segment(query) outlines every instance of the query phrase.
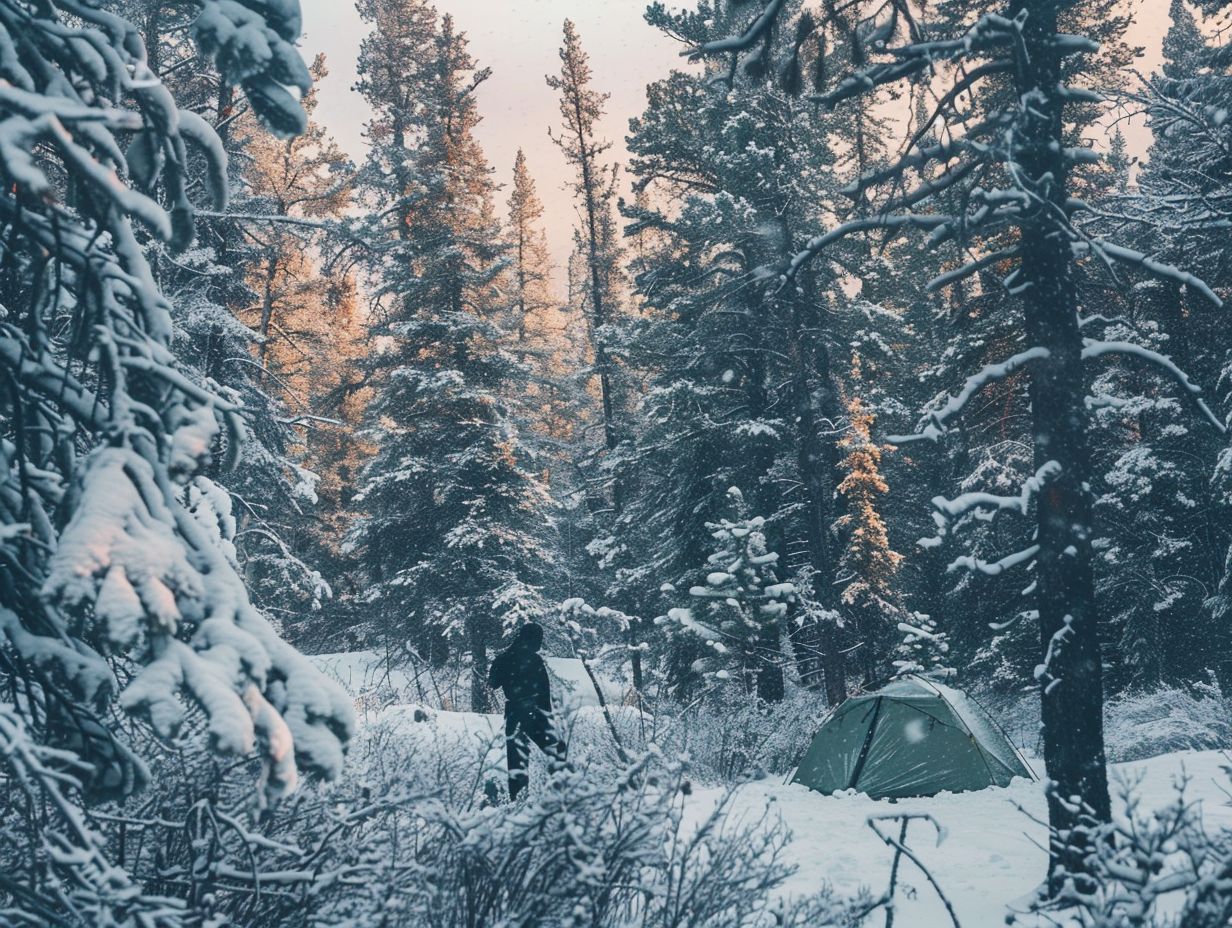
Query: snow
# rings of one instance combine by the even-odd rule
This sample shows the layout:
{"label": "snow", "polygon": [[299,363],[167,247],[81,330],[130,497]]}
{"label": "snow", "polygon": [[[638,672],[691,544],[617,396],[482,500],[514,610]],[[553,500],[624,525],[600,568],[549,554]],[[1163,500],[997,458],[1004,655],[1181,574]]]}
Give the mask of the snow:
{"label": "snow", "polygon": [[[851,896],[865,890],[878,895],[887,887],[893,853],[869,824],[896,835],[899,822],[884,822],[884,817],[913,816],[906,842],[943,889],[963,926],[1002,925],[1014,906],[1020,911],[1045,874],[1046,811],[1042,783],[1017,779],[1008,787],[914,799],[874,800],[853,791],[827,796],[785,781],[791,777],[770,777],[737,786],[729,806],[728,822],[785,824],[791,835],[785,858],[797,868],[780,889],[786,896],[807,895],[829,885],[839,895]],[[484,779],[501,778],[504,768],[502,715],[440,710],[412,697],[371,710],[362,722],[367,736],[377,740],[392,737],[413,742],[422,758],[469,758]],[[1226,755],[1217,751],[1186,750],[1109,767],[1116,814],[1124,809],[1123,793],[1131,788],[1142,809],[1164,808],[1175,800],[1177,784],[1187,778],[1187,799],[1200,804],[1208,830],[1232,827],[1232,808],[1227,799]],[[596,758],[595,749],[609,739],[584,667],[577,659],[547,657],[558,698],[562,686],[580,694],[565,726],[572,761],[584,765]],[[415,688],[414,671],[373,651],[320,655],[310,659],[319,669],[343,683],[359,701],[378,689],[410,692]],[[913,928],[950,928],[950,918],[925,879],[909,862],[902,862],[896,923]],[[682,829],[699,828],[729,788],[695,784],[684,802]],[[970,707],[964,695],[935,683],[975,733],[984,725],[983,714]],[[633,725],[633,709],[619,705],[619,687],[600,677],[600,682],[622,725]],[[1030,757],[1031,766],[1044,778],[1043,763]]]}
{"label": "snow", "polygon": [[[1038,886],[1046,870],[1045,829],[1031,818],[1043,821],[1047,813],[1041,785],[1018,779],[1007,787],[909,800],[877,801],[862,795],[823,796],[797,784],[762,779],[740,788],[729,815],[755,821],[765,808],[782,819],[793,834],[786,856],[798,866],[783,888],[787,894],[805,894],[828,884],[841,894],[853,894],[866,887],[876,894],[886,889],[893,852],[869,829],[868,820],[879,815],[930,814],[946,832],[942,842],[924,822],[912,822],[906,843],[929,868],[953,904],[962,926],[1004,925],[1011,904],[1020,902]],[[1184,774],[1191,778],[1188,796],[1202,803],[1208,829],[1232,826],[1232,811],[1224,794],[1227,778],[1222,769],[1228,759],[1218,751],[1173,753],[1141,762],[1114,765],[1111,769],[1114,793],[1118,784],[1132,783],[1145,808],[1160,808],[1175,799],[1175,783]],[[913,928],[950,928],[949,917],[919,872],[904,862],[903,879],[917,892],[897,894],[898,923]],[[686,822],[696,826],[724,793],[720,788],[698,789],[687,808]]]}
{"label": "snow", "polygon": [[[544,657],[554,686],[554,695],[567,708],[595,707],[600,705],[597,691],[580,658]],[[625,699],[624,687],[596,672],[596,676],[605,701],[610,705],[618,705]]]}

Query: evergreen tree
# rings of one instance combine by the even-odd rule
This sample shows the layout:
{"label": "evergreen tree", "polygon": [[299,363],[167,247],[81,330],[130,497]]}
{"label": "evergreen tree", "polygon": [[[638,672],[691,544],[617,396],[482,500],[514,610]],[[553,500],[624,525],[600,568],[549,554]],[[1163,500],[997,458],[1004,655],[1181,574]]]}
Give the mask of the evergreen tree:
{"label": "evergreen tree", "polygon": [[[0,155],[6,247],[0,259],[0,367],[5,385],[0,401],[0,763],[7,784],[3,818],[26,826],[5,831],[0,907],[7,922],[62,925],[179,924],[192,919],[188,890],[165,884],[153,893],[129,872],[125,850],[108,847],[95,818],[99,802],[125,799],[149,784],[150,772],[133,746],[199,727],[203,749],[232,763],[255,757],[263,770],[256,805],[292,792],[302,771],[337,776],[354,719],[349,700],[282,639],[247,594],[236,562],[229,496],[207,474],[215,456],[237,459],[244,432],[239,403],[177,356],[176,309],[159,287],[149,254],[189,248],[199,201],[188,158],[203,159],[214,211],[227,203],[225,149],[206,119],[180,104],[163,83],[135,24],[109,9],[49,2],[0,6],[0,72],[23,104],[5,111],[6,143]],[[194,6],[197,62],[227,83],[240,83],[262,122],[284,135],[300,131],[305,118],[296,98],[311,82],[293,47],[300,27],[297,3],[252,8],[206,1]],[[122,724],[116,710],[128,712],[137,723]],[[263,53],[244,43],[259,34]]]}
{"label": "evergreen tree", "polygon": [[726,492],[731,517],[706,525],[716,549],[706,558],[705,583],[691,586],[689,594],[698,605],[670,610],[666,620],[678,626],[684,634],[696,636],[711,654],[695,661],[694,672],[722,681],[731,680],[733,669],[744,694],[754,694],[762,701],[775,702],[783,699],[782,649],[779,643],[784,618],[795,589],[788,583],[780,583],[775,571],[779,554],[767,550],[764,518],[750,515],[743,494],[735,486]]}
{"label": "evergreen tree", "polygon": [[566,305],[554,292],[553,270],[544,229],[544,208],[523,152],[519,149],[515,161],[508,205],[509,260],[505,285],[511,301],[509,327],[516,335],[516,349],[529,368],[530,393],[520,398],[527,412],[529,426],[543,437],[549,466],[557,477],[563,478],[564,456],[577,437],[578,418],[585,415],[579,405],[588,402],[585,396],[579,399],[575,379],[582,365],[578,359],[586,347],[578,342],[579,327],[575,326]]}
{"label": "evergreen tree", "polygon": [[[488,648],[498,642],[503,628],[523,621],[541,609],[535,582],[549,562],[541,541],[547,516],[546,491],[527,466],[527,454],[508,401],[526,375],[501,328],[502,297],[496,285],[504,270],[504,251],[494,214],[492,174],[473,134],[479,120],[475,94],[490,72],[478,69],[447,15],[414,53],[429,63],[408,90],[405,70],[389,68],[377,57],[390,49],[402,53],[404,19],[381,16],[366,49],[365,73],[395,75],[399,86],[366,85],[378,124],[400,129],[376,147],[361,179],[380,230],[367,236],[383,243],[371,268],[377,302],[372,337],[382,346],[369,360],[373,395],[366,414],[366,437],[377,450],[364,471],[357,499],[365,514],[352,535],[371,579],[365,597],[375,633],[442,661],[451,647],[470,655],[472,708],[482,712],[490,704],[486,684]],[[393,165],[404,186],[390,187],[384,166]],[[397,138],[414,149],[390,151]],[[396,28],[387,45],[380,32]]]}
{"label": "evergreen tree", "polygon": [[[872,429],[875,418],[857,395],[848,399],[848,432],[838,443],[844,454],[841,466],[844,476],[837,489],[845,504],[846,512],[835,522],[844,546],[841,561],[842,602],[852,611],[857,637],[857,661],[862,670],[864,683],[869,684],[887,675],[889,658],[898,627],[907,618],[895,580],[904,556],[891,548],[887,527],[879,509],[882,498],[890,491],[881,471],[882,454],[886,450],[873,439]],[[858,369],[854,380],[858,388],[860,380]]]}
{"label": "evergreen tree", "polygon": [[[1201,681],[1214,671],[1225,691],[1232,687],[1232,630],[1218,618],[1219,598],[1203,602],[1220,583],[1231,539],[1220,470],[1213,483],[1207,478],[1224,441],[1209,422],[1196,421],[1186,410],[1193,407],[1128,360],[1103,372],[1094,392],[1102,398],[1096,418],[1107,431],[1101,436],[1099,462],[1106,475],[1100,499],[1109,536],[1103,540],[1101,583],[1110,605],[1107,639],[1118,643],[1112,659],[1112,685],[1148,687],[1154,684]],[[1219,111],[1229,100],[1229,55],[1207,42],[1186,3],[1173,2],[1162,71],[1148,82],[1146,100],[1153,141],[1136,189],[1110,194],[1101,204],[1108,216],[1091,223],[1102,234],[1130,220],[1134,246],[1162,263],[1185,266],[1217,293],[1226,294],[1232,281],[1227,271],[1225,226],[1232,203],[1226,183],[1228,130]],[[1138,285],[1128,297],[1090,310],[1116,322],[1097,321],[1105,339],[1141,340],[1185,372],[1194,389],[1218,384],[1232,343],[1223,310],[1183,280],[1166,279]]]}
{"label": "evergreen tree", "polygon": [[559,53],[561,64],[560,75],[546,77],[547,85],[560,94],[561,132],[553,137],[575,174],[571,186],[580,208],[581,223],[575,234],[585,265],[585,284],[582,291],[601,408],[604,447],[610,453],[620,442],[619,417],[622,411],[617,372],[608,342],[610,335],[607,328],[620,315],[620,251],[613,212],[617,167],[603,160],[612,145],[598,136],[598,126],[609,96],[592,88],[592,71],[575,25],[567,19],[563,27],[563,43]]}
{"label": "evergreen tree", "polygon": [[508,205],[508,223],[511,253],[509,265],[514,318],[512,324],[520,343],[548,342],[552,336],[552,321],[548,316],[557,306],[551,292],[552,269],[543,226],[544,207],[539,197],[523,151],[519,149],[516,156]]}
{"label": "evergreen tree", "polygon": [[[333,592],[317,565],[327,544],[312,528],[320,476],[305,465],[306,447],[313,433],[330,426],[320,408],[323,398],[316,377],[327,368],[342,328],[332,316],[349,283],[345,277],[322,286],[319,248],[324,242],[323,222],[339,219],[350,204],[350,163],[314,117],[318,98],[312,90],[302,100],[308,119],[304,133],[288,140],[270,137],[249,114],[240,115],[233,130],[230,143],[242,153],[242,195],[233,211],[242,216],[240,230],[250,252],[241,269],[252,298],[233,310],[252,332],[255,367],[237,357],[230,364],[251,380],[251,390],[268,399],[266,416],[257,433],[264,439],[247,450],[242,480],[230,486],[238,501],[238,552],[251,588],[264,606],[293,626],[317,612]],[[310,67],[316,83],[329,75],[322,55]]]}
{"label": "evergreen tree", "polygon": [[915,674],[945,679],[954,675],[948,637],[938,627],[932,617],[921,613],[910,613],[897,628],[902,634],[902,639],[895,650],[893,663],[897,674]]}

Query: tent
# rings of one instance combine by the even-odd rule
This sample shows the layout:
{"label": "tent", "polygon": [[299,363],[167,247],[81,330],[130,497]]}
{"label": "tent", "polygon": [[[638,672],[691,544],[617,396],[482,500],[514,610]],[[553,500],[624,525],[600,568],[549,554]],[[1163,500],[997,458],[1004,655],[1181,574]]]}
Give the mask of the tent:
{"label": "tent", "polygon": [[904,675],[877,690],[849,698],[823,723],[798,767],[793,781],[827,794],[851,788],[877,799],[928,796],[944,791],[958,792],[1008,785],[1014,777],[1034,778],[1032,771],[993,720],[961,692],[921,677]]}

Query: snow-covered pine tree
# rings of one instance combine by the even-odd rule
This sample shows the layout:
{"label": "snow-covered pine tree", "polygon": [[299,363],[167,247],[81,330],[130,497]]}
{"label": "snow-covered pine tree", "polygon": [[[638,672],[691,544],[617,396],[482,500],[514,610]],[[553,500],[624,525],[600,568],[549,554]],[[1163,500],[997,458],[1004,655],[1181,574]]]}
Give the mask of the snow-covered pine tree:
{"label": "snow-covered pine tree", "polygon": [[[643,189],[663,198],[682,196],[685,204],[669,217],[647,204],[629,211],[635,229],[654,229],[655,237],[633,264],[638,292],[647,311],[620,329],[622,353],[647,384],[632,439],[619,451],[616,472],[625,490],[616,530],[625,550],[618,564],[616,587],[645,614],[661,614],[673,601],[656,595],[663,584],[683,588],[714,545],[708,525],[728,512],[728,487],[743,486],[751,506],[766,513],[779,510],[779,495],[767,476],[784,445],[785,424],[770,411],[771,333],[766,320],[759,319],[760,292],[746,280],[757,259],[751,253],[761,246],[761,222],[754,206],[741,194],[756,195],[740,185],[759,169],[744,159],[740,101],[729,101],[693,75],[677,74],[650,87],[648,110],[632,124],[633,169]],[[683,695],[696,677],[690,669],[697,656],[697,636],[668,636],[666,666],[673,690]],[[667,178],[660,173],[669,164],[675,173]]]}
{"label": "snow-covered pine tree", "polygon": [[[882,497],[890,492],[882,473],[881,457],[888,449],[875,440],[872,433],[875,417],[866,407],[859,394],[847,397],[847,434],[838,442],[843,455],[840,467],[844,476],[837,489],[846,510],[835,522],[843,548],[840,563],[843,602],[852,614],[857,649],[856,660],[866,685],[887,676],[890,668],[889,659],[898,635],[898,626],[906,621],[907,615],[896,580],[903,556],[891,547],[888,531],[880,510]],[[857,359],[852,388],[858,390],[862,382]]]}
{"label": "snow-covered pine tree", "polygon": [[582,302],[558,296],[544,225],[544,209],[525,154],[517,151],[507,205],[508,262],[502,286],[510,305],[506,326],[513,335],[511,348],[527,369],[527,378],[512,385],[516,393],[511,398],[518,410],[520,426],[536,453],[535,469],[550,488],[561,515],[559,522],[558,568],[543,593],[550,599],[557,600],[599,594],[601,586],[592,581],[597,572],[587,545],[593,540],[595,523],[587,505],[589,486],[578,456],[587,454],[589,427],[596,418],[588,368],[591,350],[586,319],[574,310]]}
{"label": "snow-covered pine tree", "polygon": [[617,354],[617,330],[624,319],[627,284],[623,272],[623,250],[615,215],[618,166],[609,160],[611,143],[600,135],[600,125],[610,95],[594,89],[592,67],[574,22],[564,20],[559,72],[546,77],[547,86],[558,93],[560,125],[550,133],[574,175],[569,182],[579,216],[574,231],[574,250],[568,267],[569,289],[568,311],[580,322],[589,364],[570,373],[576,395],[591,401],[574,430],[573,465],[579,485],[572,493],[575,525],[584,525],[590,537],[586,549],[599,570],[593,571],[597,592],[611,607],[632,616],[627,632],[633,688],[641,693],[645,685],[642,644],[648,628],[611,578],[627,551],[614,523],[624,509],[626,492],[611,456],[627,435],[629,414],[635,390]]}
{"label": "snow-covered pine tree", "polygon": [[[251,362],[241,355],[225,359],[231,376],[247,378],[250,391],[269,397],[258,433],[263,440],[252,445],[242,464],[242,479],[227,485],[236,499],[237,549],[249,586],[260,603],[289,626],[302,626],[333,594],[317,565],[329,541],[314,529],[319,475],[306,466],[306,449],[314,433],[332,427],[321,408],[327,385],[316,376],[328,368],[336,333],[345,339],[345,328],[334,325],[334,310],[352,283],[343,275],[322,286],[320,247],[325,241],[324,221],[339,219],[350,202],[350,162],[313,116],[318,99],[312,90],[301,101],[308,119],[303,134],[284,140],[265,133],[249,112],[237,116],[229,138],[239,153],[239,186],[242,192],[234,207],[247,258],[240,268],[252,297],[232,309],[252,333]],[[309,70],[317,83],[329,74],[320,55]]]}
{"label": "snow-covered pine tree", "polygon": [[[1122,628],[1134,645],[1124,678],[1128,682],[1200,679],[1213,671],[1225,692],[1232,690],[1232,631],[1227,624],[1226,594],[1218,592],[1203,605],[1212,588],[1227,587],[1225,562],[1232,543],[1227,515],[1232,497],[1226,467],[1216,464],[1212,483],[1192,463],[1218,461],[1226,442],[1214,431],[1177,414],[1178,403],[1171,391],[1142,390],[1140,372],[1126,369],[1118,376],[1136,388],[1129,396],[1114,383],[1105,392],[1123,408],[1106,407],[1100,414],[1129,432],[1130,438],[1108,475],[1113,481],[1104,494],[1125,524],[1136,510],[1150,509],[1137,517],[1136,530],[1113,535],[1108,553],[1121,559],[1108,567],[1107,581],[1121,596]],[[1232,285],[1225,228],[1232,215],[1232,188],[1226,181],[1232,162],[1228,154],[1232,131],[1225,116],[1232,101],[1232,46],[1212,44],[1203,34],[1187,4],[1173,0],[1161,71],[1149,78],[1144,92],[1130,96],[1145,109],[1154,136],[1147,161],[1139,175],[1138,189],[1107,198],[1096,228],[1129,226],[1135,247],[1165,263],[1183,265],[1224,296]],[[1121,332],[1126,337],[1147,337],[1197,384],[1221,384],[1232,343],[1225,310],[1214,306],[1199,292],[1173,279],[1137,286],[1130,304],[1120,312],[1137,332]]]}
{"label": "snow-covered pine tree", "polygon": [[[353,723],[350,701],[280,637],[248,597],[234,557],[228,496],[201,473],[225,433],[233,457],[244,432],[238,405],[180,363],[173,349],[174,308],[160,291],[141,242],[147,236],[181,249],[191,244],[196,205],[190,197],[189,157],[206,159],[216,209],[226,202],[226,155],[209,123],[178,103],[153,72],[137,27],[117,14],[84,3],[0,4],[0,63],[5,95],[0,210],[7,246],[0,260],[0,363],[5,387],[0,396],[0,761],[13,788],[4,800],[28,827],[5,834],[1,899],[8,916],[33,925],[179,924],[183,902],[146,893],[107,852],[86,810],[85,797],[124,796],[143,786],[147,774],[113,713],[122,707],[167,737],[191,714],[203,721],[211,748],[222,755],[261,757],[264,795],[273,800],[294,789],[300,770],[336,776]],[[206,60],[218,64],[224,80],[239,83],[264,123],[284,135],[302,130],[305,116],[296,98],[311,82],[294,48],[300,29],[298,3],[250,6],[207,1],[197,4],[192,32]]]}
{"label": "snow-covered pine tree", "polygon": [[764,517],[752,515],[741,491],[733,486],[727,490],[729,517],[707,524],[714,549],[705,561],[704,582],[689,587],[694,606],[671,608],[663,621],[679,628],[682,634],[698,636],[705,650],[695,663],[694,672],[723,682],[735,676],[744,693],[767,702],[780,702],[785,694],[780,639],[788,606],[795,593],[792,584],[780,582],[775,569],[780,557],[767,549]]}
{"label": "snow-covered pine tree", "polygon": [[603,432],[603,446],[609,453],[620,443],[622,403],[619,373],[610,351],[608,326],[618,321],[621,314],[620,301],[624,286],[621,274],[621,249],[617,236],[614,213],[617,167],[604,159],[612,144],[600,137],[598,124],[610,95],[594,90],[592,69],[574,22],[566,20],[563,26],[563,40],[559,55],[562,64],[559,74],[546,77],[547,85],[560,94],[559,106],[562,123],[559,134],[552,136],[576,174],[570,186],[578,203],[581,220],[575,235],[584,265],[585,282],[581,292],[593,357],[594,375],[598,383]]}
{"label": "snow-covered pine tree", "polygon": [[[531,469],[509,400],[527,376],[500,325],[504,300],[497,287],[506,260],[494,211],[492,173],[473,133],[479,121],[475,92],[490,73],[477,67],[450,16],[438,21],[428,5],[406,0],[396,10],[386,3],[372,21],[376,29],[365,42],[362,87],[374,111],[373,152],[359,179],[371,216],[362,237],[372,244],[371,273],[374,352],[368,362],[373,395],[366,414],[366,437],[377,450],[364,470],[356,501],[365,512],[351,537],[370,578],[365,597],[374,635],[438,661],[455,651],[470,655],[472,708],[481,712],[490,704],[486,683],[488,651],[504,629],[537,614],[540,608],[537,584],[551,562],[542,544],[552,520],[545,488]],[[416,47],[405,48],[408,21],[417,25]],[[403,67],[404,59],[422,63],[418,72]]]}
{"label": "snow-covered pine tree", "polygon": [[897,674],[916,674],[942,679],[955,675],[948,637],[931,616],[917,612],[907,614],[898,626],[901,639],[894,650],[892,664]]}
{"label": "snow-covered pine tree", "polygon": [[523,150],[517,150],[507,204],[508,264],[502,286],[508,297],[510,316],[505,326],[514,334],[513,347],[528,368],[529,388],[516,398],[524,410],[527,426],[540,437],[547,473],[567,484],[572,444],[577,440],[580,420],[585,418],[582,408],[591,401],[584,391],[580,397],[575,376],[585,364],[584,325],[581,320],[572,318],[565,301],[555,294],[553,271],[544,225],[544,208]]}

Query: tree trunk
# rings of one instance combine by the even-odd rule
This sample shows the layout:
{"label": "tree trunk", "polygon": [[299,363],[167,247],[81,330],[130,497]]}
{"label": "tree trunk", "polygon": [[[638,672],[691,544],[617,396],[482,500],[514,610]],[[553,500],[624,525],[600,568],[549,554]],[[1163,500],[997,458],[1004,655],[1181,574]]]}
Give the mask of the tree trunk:
{"label": "tree trunk", "polygon": [[491,707],[491,694],[487,684],[488,668],[489,670],[486,636],[477,617],[469,616],[466,625],[468,647],[471,657],[471,712],[488,713]]}
{"label": "tree trunk", "polygon": [[[1040,678],[1045,760],[1050,780],[1048,792],[1049,822],[1055,833],[1073,834],[1068,847],[1052,846],[1049,887],[1058,891],[1065,876],[1085,873],[1085,847],[1090,844],[1082,822],[1089,816],[1107,822],[1110,814],[1102,724],[1102,668],[1092,566],[1092,507],[1081,331],[1078,325],[1078,299],[1069,241],[1057,231],[1055,213],[1041,207],[1022,227],[1023,310],[1028,345],[1047,348],[1049,356],[1031,368],[1030,393],[1036,468],[1055,460],[1061,471],[1040,493],[1037,509],[1037,593],[1044,671]],[[1019,160],[1024,178],[1045,185],[1041,188],[1059,213],[1066,206],[1067,166],[1064,158],[1060,59],[1055,42],[1059,0],[1016,0],[1008,13],[1012,17],[1025,8],[1028,14],[1023,27],[1024,52],[1016,58],[1016,98],[1030,101],[1035,116],[1025,120]],[[1074,801],[1086,808],[1086,816],[1074,810]]]}
{"label": "tree trunk", "polygon": [[762,626],[756,640],[758,654],[756,660],[756,690],[758,698],[764,702],[773,703],[781,702],[785,695],[785,684],[783,666],[771,656],[781,654],[781,631],[777,623]]}
{"label": "tree trunk", "polygon": [[834,436],[821,437],[822,424],[828,421],[832,432],[842,416],[833,382],[828,350],[816,334],[806,335],[807,324],[802,314],[817,302],[810,274],[802,278],[804,293],[798,297],[794,308],[793,361],[795,368],[794,394],[797,431],[797,460],[803,489],[812,599],[826,614],[808,643],[817,648],[828,704],[837,705],[846,698],[847,688],[842,629],[839,624],[840,608],[835,580],[837,561],[830,530],[834,520],[833,500],[838,482],[838,455]]}
{"label": "tree trunk", "polygon": [[266,270],[263,288],[261,313],[258,333],[260,338],[258,350],[258,360],[259,368],[257,374],[258,385],[264,385],[267,375],[267,364],[269,356],[269,339],[274,310],[274,287],[277,275],[278,263],[275,249],[271,246],[266,257]]}

